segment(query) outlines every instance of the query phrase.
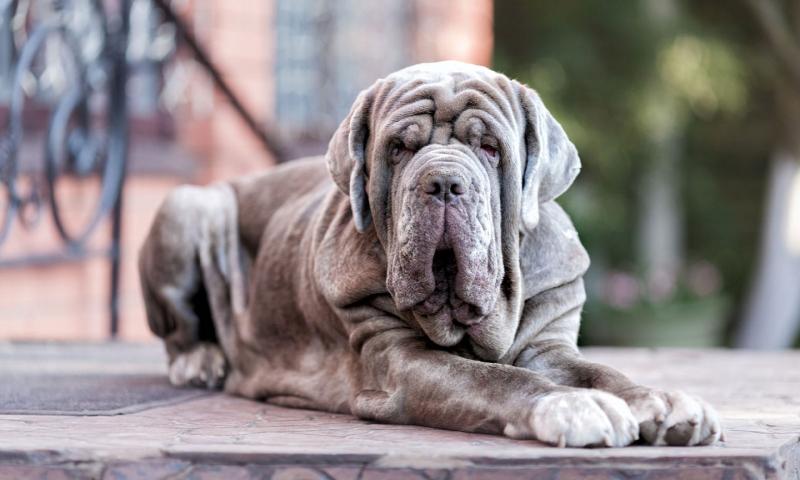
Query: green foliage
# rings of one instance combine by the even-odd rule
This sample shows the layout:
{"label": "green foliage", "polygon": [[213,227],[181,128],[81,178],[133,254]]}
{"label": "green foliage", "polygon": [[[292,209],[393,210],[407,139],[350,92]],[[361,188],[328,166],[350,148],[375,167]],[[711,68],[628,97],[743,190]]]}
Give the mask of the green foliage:
{"label": "green foliage", "polygon": [[[651,159],[654,144],[678,125],[681,160],[682,201],[685,208],[687,259],[708,261],[721,270],[725,293],[740,301],[754,260],[767,159],[774,141],[768,85],[761,72],[758,36],[748,10],[736,1],[726,2],[723,9],[717,0],[676,1],[646,0],[619,2],[592,0],[549,2],[530,0],[496,0],[495,5],[495,68],[535,87],[578,148],[584,167],[577,183],[560,201],[572,216],[595,264],[610,268],[639,271],[636,259],[637,188],[643,171]],[[664,4],[675,5],[674,15],[658,16]]]}
{"label": "green foliage", "polygon": [[741,113],[746,101],[746,89],[744,75],[744,68],[739,59],[727,44],[715,38],[705,38],[690,34],[679,34],[659,51],[657,69],[659,78],[674,97],[681,99],[696,115],[707,118],[719,111],[726,113]]}
{"label": "green foliage", "polygon": [[658,38],[646,24],[640,2],[625,2],[630,8],[609,8],[605,1],[566,2],[506,1],[496,1],[495,27],[496,37],[495,67],[534,87],[579,148],[584,165],[581,180],[562,201],[572,214],[586,243],[616,264],[627,261],[634,247],[631,233],[636,213],[632,208],[640,160],[649,148],[642,142],[643,134],[636,110],[639,93],[651,74],[652,55]]}

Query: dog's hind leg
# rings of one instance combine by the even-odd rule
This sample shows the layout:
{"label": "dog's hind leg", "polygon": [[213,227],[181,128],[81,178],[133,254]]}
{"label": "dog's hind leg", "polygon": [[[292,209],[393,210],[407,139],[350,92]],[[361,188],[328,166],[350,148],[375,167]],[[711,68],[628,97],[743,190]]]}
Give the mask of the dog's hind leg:
{"label": "dog's hind leg", "polygon": [[240,260],[235,199],[229,187],[222,185],[208,187],[183,186],[172,192],[161,206],[140,254],[139,264],[142,287],[150,329],[164,340],[169,359],[169,378],[174,385],[219,388],[223,385],[227,372],[226,353],[230,354],[235,335],[233,324],[235,312],[244,308],[244,268]]}

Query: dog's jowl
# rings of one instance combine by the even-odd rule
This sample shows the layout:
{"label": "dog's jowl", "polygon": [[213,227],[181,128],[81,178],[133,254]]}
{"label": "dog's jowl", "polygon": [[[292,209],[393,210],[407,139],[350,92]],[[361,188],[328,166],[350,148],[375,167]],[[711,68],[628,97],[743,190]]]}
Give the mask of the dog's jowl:
{"label": "dog's jowl", "polygon": [[590,262],[568,217],[555,201],[577,177],[581,165],[575,147],[532,89],[486,68],[454,62],[412,66],[381,79],[362,92],[332,138],[325,157],[294,161],[264,173],[206,187],[180,187],[161,206],[140,256],[140,273],[150,327],[166,344],[173,384],[207,387],[283,405],[349,413],[365,419],[500,434],[566,446],[625,446],[638,439],[651,444],[700,445],[713,443],[721,434],[716,413],[708,404],[690,395],[638,386],[613,369],[584,360],[575,347],[585,293],[582,278]]}

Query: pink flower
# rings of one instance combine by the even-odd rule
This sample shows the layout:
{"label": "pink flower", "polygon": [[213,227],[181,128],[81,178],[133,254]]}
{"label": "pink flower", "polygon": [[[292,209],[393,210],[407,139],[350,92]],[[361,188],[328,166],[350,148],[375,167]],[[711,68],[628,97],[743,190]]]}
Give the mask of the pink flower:
{"label": "pink flower", "polygon": [[701,261],[693,264],[687,269],[686,278],[687,286],[691,292],[698,296],[703,297],[716,293],[720,290],[722,283],[721,275],[715,266],[706,261]]}
{"label": "pink flower", "polygon": [[675,291],[677,284],[677,275],[673,270],[663,269],[651,273],[647,280],[647,285],[648,295],[650,299],[656,302],[664,301],[670,298]]}
{"label": "pink flower", "polygon": [[617,272],[610,272],[607,276],[603,286],[603,295],[607,304],[613,307],[621,309],[630,309],[638,302],[640,295],[640,286],[638,281],[633,275],[623,272],[615,271]]}

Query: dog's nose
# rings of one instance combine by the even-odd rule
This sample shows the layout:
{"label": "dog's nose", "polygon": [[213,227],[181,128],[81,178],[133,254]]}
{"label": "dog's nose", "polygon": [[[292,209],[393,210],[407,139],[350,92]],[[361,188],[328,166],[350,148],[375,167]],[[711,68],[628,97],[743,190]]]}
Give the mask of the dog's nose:
{"label": "dog's nose", "polygon": [[422,186],[425,193],[439,198],[445,201],[449,201],[463,194],[465,190],[464,180],[460,176],[453,174],[429,174],[424,177]]}

